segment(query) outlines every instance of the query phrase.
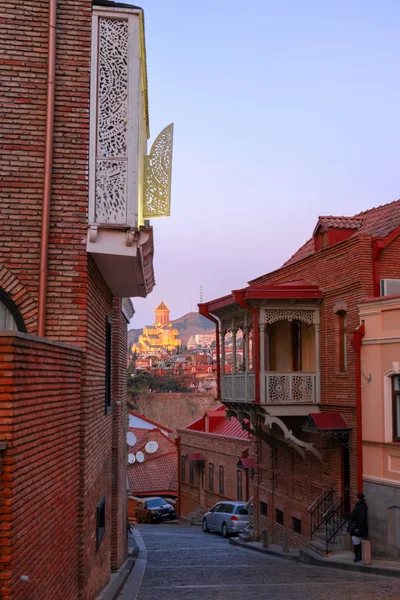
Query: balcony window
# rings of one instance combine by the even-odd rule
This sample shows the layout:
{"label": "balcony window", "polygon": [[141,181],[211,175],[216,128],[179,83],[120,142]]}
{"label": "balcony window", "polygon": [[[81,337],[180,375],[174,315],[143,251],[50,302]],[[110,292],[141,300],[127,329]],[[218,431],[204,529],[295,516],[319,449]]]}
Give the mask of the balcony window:
{"label": "balcony window", "polygon": [[295,320],[292,323],[292,369],[294,372],[302,370],[302,325],[301,321]]}
{"label": "balcony window", "polygon": [[214,491],[214,465],[211,463],[209,463],[209,491]]}
{"label": "balcony window", "polygon": [[338,315],[339,341],[339,372],[347,372],[347,316],[346,312],[340,312]]}
{"label": "balcony window", "polygon": [[392,377],[392,387],[393,409],[393,441],[400,442],[400,375],[396,375]]}
{"label": "balcony window", "polygon": [[220,495],[224,495],[224,468],[223,466],[219,466],[219,493]]}

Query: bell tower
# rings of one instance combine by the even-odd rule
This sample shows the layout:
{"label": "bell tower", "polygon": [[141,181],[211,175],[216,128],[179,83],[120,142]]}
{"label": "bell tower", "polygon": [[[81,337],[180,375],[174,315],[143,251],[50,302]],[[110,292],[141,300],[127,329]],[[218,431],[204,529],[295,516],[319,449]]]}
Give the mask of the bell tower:
{"label": "bell tower", "polygon": [[160,325],[162,326],[169,325],[170,321],[170,310],[162,300],[161,302],[155,310],[155,325],[161,324]]}

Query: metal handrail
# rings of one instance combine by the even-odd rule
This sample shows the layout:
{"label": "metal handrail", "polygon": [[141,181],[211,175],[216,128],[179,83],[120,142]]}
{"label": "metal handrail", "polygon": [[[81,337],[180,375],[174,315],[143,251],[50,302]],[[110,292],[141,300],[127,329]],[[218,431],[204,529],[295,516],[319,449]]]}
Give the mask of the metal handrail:
{"label": "metal handrail", "polygon": [[331,484],[331,485],[321,492],[320,494],[309,507],[307,512],[311,512],[313,508],[320,500],[324,496],[329,492],[333,490],[333,484]]}
{"label": "metal handrail", "polygon": [[325,529],[325,538],[326,554],[328,554],[328,549],[329,543],[348,523],[350,515],[350,491],[346,488],[341,498],[336,501],[326,512],[324,515]]}
{"label": "metal handrail", "polygon": [[334,502],[333,491],[333,486],[331,485],[322,492],[309,508],[310,518],[310,534],[311,540],[314,533],[320,530],[321,527],[326,520],[326,514],[331,508]]}

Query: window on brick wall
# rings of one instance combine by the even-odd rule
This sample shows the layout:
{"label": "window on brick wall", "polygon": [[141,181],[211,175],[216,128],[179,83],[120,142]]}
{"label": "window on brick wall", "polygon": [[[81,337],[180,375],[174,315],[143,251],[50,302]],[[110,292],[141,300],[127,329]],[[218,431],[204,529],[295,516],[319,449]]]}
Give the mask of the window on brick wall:
{"label": "window on brick wall", "polygon": [[393,409],[393,441],[400,441],[400,375],[396,375],[392,377],[392,387]]}
{"label": "window on brick wall", "polygon": [[194,464],[191,460],[190,462],[189,475],[189,482],[192,486],[194,483]]}
{"label": "window on brick wall", "polygon": [[238,469],[237,472],[237,499],[238,501],[242,501],[243,499],[243,474],[242,470]]}
{"label": "window on brick wall", "polygon": [[302,523],[300,519],[293,517],[292,519],[293,527],[293,531],[298,534],[301,535],[301,527]]}
{"label": "window on brick wall", "polygon": [[108,316],[106,319],[105,346],[105,411],[106,413],[110,410],[111,406],[111,400],[112,396],[111,389],[111,347],[112,329],[111,320]]}
{"label": "window on brick wall", "polygon": [[7,331],[20,331],[26,333],[26,329],[25,324],[17,306],[5,292],[0,288],[0,330]]}
{"label": "window on brick wall", "polygon": [[99,503],[96,510],[96,548],[98,549],[104,536],[105,530],[106,519],[105,504],[105,500],[104,496]]}
{"label": "window on brick wall", "polygon": [[224,495],[224,468],[223,466],[219,466],[219,493],[220,495]]}
{"label": "window on brick wall", "polygon": [[261,516],[267,517],[268,515],[268,506],[266,502],[260,501],[260,512]]}
{"label": "window on brick wall", "polygon": [[283,525],[284,523],[284,514],[282,510],[278,509],[276,509],[276,523]]}
{"label": "window on brick wall", "polygon": [[347,316],[346,312],[342,311],[343,312],[338,313],[339,337],[339,368],[340,372],[347,372]]}
{"label": "window on brick wall", "polygon": [[185,482],[186,480],[186,458],[187,457],[183,456],[181,458],[181,481]]}
{"label": "window on brick wall", "polygon": [[209,464],[209,489],[210,491],[214,491],[214,464],[210,463]]}

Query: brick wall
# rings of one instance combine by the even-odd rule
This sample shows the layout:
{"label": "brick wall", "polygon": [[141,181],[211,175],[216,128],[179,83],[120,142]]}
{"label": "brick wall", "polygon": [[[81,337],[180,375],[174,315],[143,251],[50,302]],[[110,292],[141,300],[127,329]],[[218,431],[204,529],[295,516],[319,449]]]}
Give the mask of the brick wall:
{"label": "brick wall", "polygon": [[[180,457],[187,456],[191,453],[199,452],[205,457],[204,470],[204,487],[201,486],[201,473],[195,469],[194,485],[190,484],[189,475],[189,461],[187,461],[185,481],[182,478],[181,465],[179,465],[179,498],[180,516],[185,516],[199,508],[207,509],[222,499],[237,500],[237,491],[236,482],[237,464],[250,445],[250,440],[226,437],[181,429],[177,432],[180,437],[179,452]],[[224,494],[219,494],[219,466],[224,466]],[[209,463],[214,464],[214,491],[209,489]],[[246,477],[244,472],[243,477],[243,498],[246,499]]]}
{"label": "brick wall", "polygon": [[112,446],[112,515],[111,566],[115,569],[120,567],[126,556],[127,552],[126,518],[127,514],[126,470],[127,460],[127,453],[126,436],[128,420],[127,413],[126,366],[127,328],[128,324],[121,311],[121,299],[114,299],[113,307],[112,326],[113,335],[112,342],[113,370],[112,374],[113,394],[113,423]]}
{"label": "brick wall", "polygon": [[213,395],[209,394],[184,393],[147,394],[140,396],[133,401],[136,407],[137,412],[152,420],[165,426],[173,430],[180,428],[185,427],[203,416],[207,410],[215,409],[217,404]]}
{"label": "brick wall", "polygon": [[[7,449],[1,453],[0,492],[0,582],[0,597],[9,600],[16,598],[20,600],[76,600],[78,592],[78,544],[79,460],[81,365],[81,354],[79,350],[24,335],[0,333],[0,438],[7,441]],[[20,583],[20,575],[29,575],[30,583]]]}
{"label": "brick wall", "polygon": [[[57,4],[57,39],[55,116],[52,189],[50,223],[46,335],[53,340],[71,343],[82,348],[82,384],[80,412],[79,496],[79,509],[76,526],[79,534],[79,594],[82,599],[94,598],[110,577],[110,567],[120,566],[126,547],[125,522],[125,500],[122,491],[122,469],[125,470],[123,431],[126,426],[124,381],[121,373],[126,368],[126,326],[116,306],[114,313],[113,362],[123,360],[114,370],[112,395],[113,411],[105,415],[105,321],[113,316],[113,299],[95,264],[86,251],[88,196],[89,102],[90,85],[91,0],[71,0]],[[3,35],[0,41],[0,81],[4,87],[5,109],[0,116],[2,132],[0,159],[1,180],[0,267],[0,286],[17,304],[30,334],[37,332],[37,306],[45,137],[48,32],[48,0],[0,0],[0,7]],[[96,549],[96,507],[103,496],[106,500],[106,532],[99,549]],[[112,520],[112,506],[119,506]],[[117,348],[125,348],[124,356]]]}

